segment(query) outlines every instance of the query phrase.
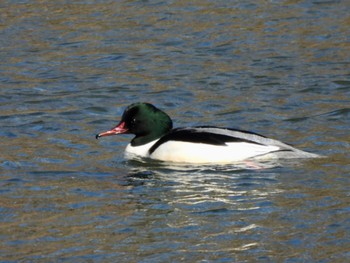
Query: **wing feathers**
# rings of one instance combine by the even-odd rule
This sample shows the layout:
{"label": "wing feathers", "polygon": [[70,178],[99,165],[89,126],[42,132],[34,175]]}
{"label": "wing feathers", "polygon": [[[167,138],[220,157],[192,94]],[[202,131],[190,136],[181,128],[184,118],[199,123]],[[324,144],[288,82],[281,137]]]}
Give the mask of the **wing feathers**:
{"label": "wing feathers", "polygon": [[149,154],[152,154],[158,147],[166,142],[171,141],[176,141],[197,143],[213,145],[222,146],[226,146],[226,143],[237,143],[242,142],[261,145],[271,145],[280,147],[286,149],[293,148],[278,141],[270,139],[258,134],[246,131],[237,130],[204,126],[205,127],[181,128],[173,129],[172,131],[158,140],[149,150]]}

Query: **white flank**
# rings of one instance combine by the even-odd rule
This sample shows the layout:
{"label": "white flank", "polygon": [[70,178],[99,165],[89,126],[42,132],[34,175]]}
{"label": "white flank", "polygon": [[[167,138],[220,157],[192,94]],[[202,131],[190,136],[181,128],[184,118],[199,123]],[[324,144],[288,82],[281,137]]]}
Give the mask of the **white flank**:
{"label": "white flank", "polygon": [[243,142],[235,143],[226,143],[228,146],[219,146],[206,144],[175,141],[168,141],[158,147],[150,156],[152,159],[156,159],[166,161],[190,163],[222,163],[237,162],[281,149],[277,146],[267,146]]}
{"label": "white flank", "polygon": [[[150,155],[149,150],[158,140],[158,139],[144,145],[134,147],[128,144],[125,151],[125,157],[131,159],[136,156],[150,158],[158,160],[170,162],[207,164],[214,163],[220,164],[244,161],[244,160],[252,158],[264,159],[289,158],[310,158],[321,157],[318,155],[302,151],[276,140],[265,138],[258,138],[274,145],[263,145],[246,142],[232,142],[220,146],[208,144],[177,141],[168,141],[162,144]],[[289,150],[286,152],[275,152],[279,150]],[[259,136],[253,135],[251,137],[257,137]]]}

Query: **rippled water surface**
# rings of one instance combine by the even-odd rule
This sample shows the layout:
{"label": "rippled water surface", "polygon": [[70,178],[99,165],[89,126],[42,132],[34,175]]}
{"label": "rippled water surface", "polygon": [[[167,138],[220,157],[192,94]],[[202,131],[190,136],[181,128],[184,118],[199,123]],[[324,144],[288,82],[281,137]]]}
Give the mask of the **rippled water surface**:
{"label": "rippled water surface", "polygon": [[[349,1],[50,1],[4,1],[0,2],[0,121],[1,125],[0,180],[0,262],[346,262],[349,258],[350,209],[349,205],[350,41]],[[322,159],[261,164],[257,166],[174,166],[158,163],[123,160],[123,151],[131,136],[115,136],[96,141],[93,135],[114,126],[127,105],[137,101],[151,102],[167,112],[174,119],[174,126],[209,125],[232,127],[254,131],[292,144],[302,149],[328,156]]]}

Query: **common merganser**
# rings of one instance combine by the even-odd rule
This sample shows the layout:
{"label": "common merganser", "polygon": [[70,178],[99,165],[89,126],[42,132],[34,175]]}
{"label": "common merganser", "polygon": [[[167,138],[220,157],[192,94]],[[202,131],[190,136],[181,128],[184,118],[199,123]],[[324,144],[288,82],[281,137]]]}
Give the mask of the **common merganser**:
{"label": "common merganser", "polygon": [[250,159],[297,158],[310,158],[319,157],[319,155],[302,151],[277,140],[271,139],[256,133],[241,130],[208,126],[203,126],[180,128],[173,129],[172,120],[167,114],[149,103],[134,103],[127,107],[122,116],[120,123],[111,130],[97,134],[96,139],[101,137],[122,134],[134,134],[135,136],[127,146],[125,152],[128,157],[133,156],[144,157],[169,162],[211,164],[217,164],[238,162]]}

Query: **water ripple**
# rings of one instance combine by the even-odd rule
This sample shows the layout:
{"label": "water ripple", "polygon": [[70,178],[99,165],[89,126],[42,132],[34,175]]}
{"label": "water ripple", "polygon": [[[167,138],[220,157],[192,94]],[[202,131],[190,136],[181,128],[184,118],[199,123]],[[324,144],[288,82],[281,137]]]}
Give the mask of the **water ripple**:
{"label": "water ripple", "polygon": [[[279,4],[275,1],[194,1],[190,3],[178,1],[102,1],[75,3],[67,1],[47,1],[43,4],[31,1],[2,1],[0,51],[0,99],[1,145],[0,162],[1,262],[31,261],[108,262],[280,262],[348,261],[349,167],[349,52],[345,44],[348,39],[348,7],[345,1],[291,1]],[[159,163],[146,160],[124,161],[124,148],[132,137],[120,135],[96,142],[94,134],[116,124],[127,105],[137,101],[148,101],[167,111],[174,121],[174,126],[214,125],[252,130],[294,144],[302,149],[323,153],[329,157],[306,161],[246,163],[223,166],[197,166]]]}

